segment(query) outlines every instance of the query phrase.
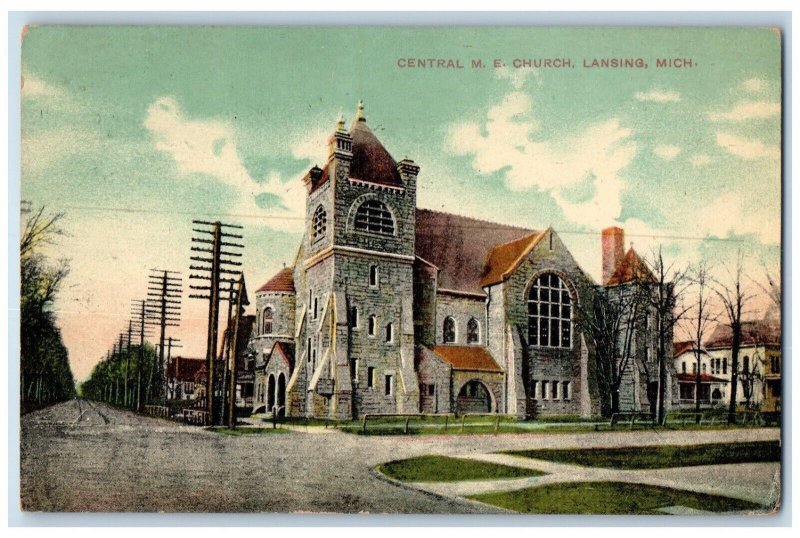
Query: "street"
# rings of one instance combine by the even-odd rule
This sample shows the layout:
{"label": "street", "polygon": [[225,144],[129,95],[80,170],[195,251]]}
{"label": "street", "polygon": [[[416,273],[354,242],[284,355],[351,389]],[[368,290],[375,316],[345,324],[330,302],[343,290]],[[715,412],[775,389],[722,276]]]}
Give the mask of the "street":
{"label": "street", "polygon": [[21,498],[24,511],[238,512],[495,513],[494,508],[454,498],[450,499],[395,485],[374,476],[371,471],[378,463],[425,454],[466,455],[509,449],[617,446],[765,440],[779,438],[778,429],[756,429],[683,432],[679,431],[624,431],[587,434],[541,434],[425,436],[358,436],[323,427],[281,434],[229,436],[156,418],[144,417],[94,402],[71,400],[21,417]]}

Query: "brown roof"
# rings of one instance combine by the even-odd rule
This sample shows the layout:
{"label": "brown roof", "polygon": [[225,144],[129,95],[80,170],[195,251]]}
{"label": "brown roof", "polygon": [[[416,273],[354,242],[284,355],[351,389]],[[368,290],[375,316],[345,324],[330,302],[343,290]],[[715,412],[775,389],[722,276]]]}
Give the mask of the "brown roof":
{"label": "brown roof", "polygon": [[352,138],[352,158],[349,174],[351,178],[378,184],[402,187],[403,183],[397,168],[397,163],[369,128],[364,117],[354,122],[350,131]]}
{"label": "brown roof", "polygon": [[440,345],[433,348],[433,351],[456,370],[468,370],[494,372],[503,372],[485,347],[477,346]]}
{"label": "brown roof", "polygon": [[439,288],[482,294],[481,282],[486,272],[487,256],[495,246],[521,239],[530,240],[530,236],[537,232],[529,229],[498,224],[452,214],[425,209],[416,209],[416,222],[415,255],[440,268],[438,284]]}
{"label": "brown roof", "polygon": [[[723,382],[725,383],[729,382],[727,379],[715,377],[709,374],[705,373],[700,373],[700,379],[701,383],[718,383]],[[690,382],[695,383],[696,381],[697,374],[689,373],[681,373],[677,375],[677,377],[679,382]]]}
{"label": "brown roof", "polygon": [[271,357],[277,352],[280,357],[287,363],[290,372],[292,372],[294,368],[295,352],[295,348],[294,344],[281,341],[276,341],[270,356]]}
{"label": "brown roof", "polygon": [[169,377],[181,382],[189,382],[194,381],[196,375],[201,368],[205,368],[205,358],[196,358],[182,357],[178,356],[171,359]]}
{"label": "brown roof", "polygon": [[677,357],[688,351],[692,350],[694,346],[693,345],[693,341],[674,341],[673,344],[673,357]]}
{"label": "brown roof", "polygon": [[483,275],[480,281],[481,286],[487,286],[501,282],[517,267],[523,258],[541,239],[545,232],[535,233],[527,236],[492,248],[487,256]]}
{"label": "brown roof", "polygon": [[289,267],[286,267],[281,270],[257,290],[257,292],[287,292],[294,293],[295,291],[293,276],[293,268]]}
{"label": "brown roof", "polygon": [[638,279],[647,280],[654,280],[655,278],[650,270],[633,248],[630,248],[612,275],[606,283],[606,285],[613,286],[628,283]]}
{"label": "brown roof", "polygon": [[[754,320],[752,321],[742,321],[742,330],[741,345],[750,345],[781,344],[781,329],[780,322],[776,320]],[[732,331],[729,325],[723,324],[719,324],[709,338],[706,344],[706,348],[730,348],[732,345]]]}

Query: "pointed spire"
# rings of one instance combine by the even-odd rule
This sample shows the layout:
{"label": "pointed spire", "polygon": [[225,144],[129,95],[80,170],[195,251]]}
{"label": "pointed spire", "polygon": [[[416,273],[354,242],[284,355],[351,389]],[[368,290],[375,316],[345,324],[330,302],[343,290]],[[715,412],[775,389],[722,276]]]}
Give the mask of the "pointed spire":
{"label": "pointed spire", "polygon": [[341,111],[340,112],[337,120],[336,129],[339,132],[344,132],[345,130],[345,122],[344,117]]}
{"label": "pointed spire", "polygon": [[366,121],[365,117],[364,116],[364,107],[363,100],[359,100],[357,109],[357,113],[356,120],[359,121]]}

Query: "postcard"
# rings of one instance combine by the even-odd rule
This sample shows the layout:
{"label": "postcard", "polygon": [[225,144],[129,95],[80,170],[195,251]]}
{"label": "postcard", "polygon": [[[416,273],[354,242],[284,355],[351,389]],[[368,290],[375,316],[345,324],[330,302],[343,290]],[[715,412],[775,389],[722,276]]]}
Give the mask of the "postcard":
{"label": "postcard", "polygon": [[782,34],[774,28],[43,26],[26,26],[22,38],[20,265],[21,508],[29,512],[204,512],[208,513],[774,515],[781,510],[782,347],[781,322]]}

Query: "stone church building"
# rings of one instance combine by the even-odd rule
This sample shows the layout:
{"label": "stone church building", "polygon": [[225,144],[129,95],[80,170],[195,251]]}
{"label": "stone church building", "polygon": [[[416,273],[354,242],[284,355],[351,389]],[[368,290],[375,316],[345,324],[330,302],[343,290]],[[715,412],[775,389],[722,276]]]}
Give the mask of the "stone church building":
{"label": "stone church building", "polygon": [[[292,266],[283,269],[256,291],[256,324],[248,346],[256,361],[254,409],[286,415],[354,419],[369,413],[500,413],[523,417],[542,415],[595,415],[599,409],[588,344],[575,320],[576,308],[598,286],[576,262],[555,231],[513,227],[420,208],[416,204],[418,166],[410,159],[395,160],[370,130],[360,103],[356,120],[348,132],[341,118],[328,143],[328,159],[324,167],[312,167],[302,180],[307,188],[306,230]],[[623,286],[632,251],[623,256],[623,230],[604,232],[604,281]],[[646,390],[639,390],[640,380],[631,373],[627,406],[635,410],[647,406]]]}

